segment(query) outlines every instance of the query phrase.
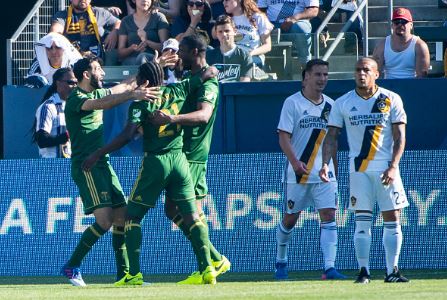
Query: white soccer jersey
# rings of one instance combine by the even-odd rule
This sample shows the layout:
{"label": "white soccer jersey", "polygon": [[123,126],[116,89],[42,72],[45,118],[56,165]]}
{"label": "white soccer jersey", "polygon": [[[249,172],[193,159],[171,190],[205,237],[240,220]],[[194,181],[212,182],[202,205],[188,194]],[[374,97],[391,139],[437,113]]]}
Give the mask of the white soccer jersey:
{"label": "white soccer jersey", "polygon": [[[318,174],[322,164],[322,143],[326,134],[326,130],[328,117],[334,102],[332,99],[323,94],[323,102],[317,105],[312,102],[303,96],[301,91],[292,95],[285,100],[281,113],[278,129],[291,134],[291,143],[297,159],[305,163],[310,171],[309,175],[297,176],[294,171],[289,161],[287,162],[285,183],[318,183],[322,182]],[[331,160],[329,174],[331,181],[335,181],[335,174],[333,164]]]}
{"label": "white soccer jersey", "polygon": [[303,12],[306,8],[311,7],[319,7],[319,0],[258,0],[258,7],[267,9],[266,13],[269,20],[273,22],[277,22],[282,23],[285,19],[298,13]]}
{"label": "white soccer jersey", "polygon": [[[37,110],[35,115],[36,117],[36,131],[43,130],[52,136],[55,136],[62,133],[67,132],[66,127],[64,110],[65,106],[65,101],[62,101],[57,93],[55,93],[49,98],[40,105]],[[39,153],[40,157],[45,158],[70,157],[71,153],[71,147],[68,141],[67,144],[56,147],[39,148]]]}
{"label": "white soccer jersey", "polygon": [[403,107],[402,101],[399,95],[383,88],[379,87],[372,97],[365,99],[358,95],[356,91],[352,90],[336,100],[330,115],[328,125],[342,128],[345,124],[346,128],[349,146],[350,168],[350,172],[379,171],[383,171],[387,168],[392,156],[393,147],[392,124],[401,123],[407,123],[407,117]]}

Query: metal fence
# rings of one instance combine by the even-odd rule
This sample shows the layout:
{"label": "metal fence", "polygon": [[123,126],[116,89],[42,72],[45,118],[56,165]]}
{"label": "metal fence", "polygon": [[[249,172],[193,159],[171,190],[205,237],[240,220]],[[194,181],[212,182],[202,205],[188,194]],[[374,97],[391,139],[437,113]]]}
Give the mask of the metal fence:
{"label": "metal fence", "polygon": [[31,11],[24,20],[11,38],[12,39],[7,39],[7,85],[20,85],[24,83],[24,78],[35,55],[34,50],[34,43],[48,33],[51,23],[51,18],[57,11],[65,9],[69,2],[69,0],[38,0]]}

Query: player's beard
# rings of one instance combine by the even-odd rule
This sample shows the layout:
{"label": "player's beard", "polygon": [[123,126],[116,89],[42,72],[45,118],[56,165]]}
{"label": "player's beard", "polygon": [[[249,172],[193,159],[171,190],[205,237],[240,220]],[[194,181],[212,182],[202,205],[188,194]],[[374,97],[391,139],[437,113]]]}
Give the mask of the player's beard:
{"label": "player's beard", "polygon": [[99,77],[95,76],[92,76],[90,84],[94,89],[97,89],[102,88],[102,81],[97,78]]}

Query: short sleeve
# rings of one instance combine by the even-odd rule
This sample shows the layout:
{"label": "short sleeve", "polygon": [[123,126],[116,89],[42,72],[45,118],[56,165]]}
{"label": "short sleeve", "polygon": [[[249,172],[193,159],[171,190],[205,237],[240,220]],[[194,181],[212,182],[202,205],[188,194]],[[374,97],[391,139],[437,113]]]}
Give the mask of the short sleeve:
{"label": "short sleeve", "polygon": [[295,116],[295,110],[293,101],[291,98],[287,98],[284,103],[281,112],[279,122],[277,129],[288,133],[292,134]]}
{"label": "short sleeve", "polygon": [[391,111],[391,123],[395,124],[398,123],[402,123],[407,124],[407,116],[403,106],[403,102],[400,96],[396,94],[393,94],[392,104]]}
{"label": "short sleeve", "polygon": [[343,116],[341,112],[341,108],[342,102],[341,100],[337,100],[333,105],[329,116],[328,126],[338,127],[339,128],[343,128],[344,123],[343,118]]}

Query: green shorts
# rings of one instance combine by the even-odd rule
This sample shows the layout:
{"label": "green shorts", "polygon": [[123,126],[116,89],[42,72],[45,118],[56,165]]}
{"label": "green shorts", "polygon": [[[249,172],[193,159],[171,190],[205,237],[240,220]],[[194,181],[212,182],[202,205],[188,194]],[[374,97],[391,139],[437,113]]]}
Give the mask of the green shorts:
{"label": "green shorts", "polygon": [[106,162],[98,162],[90,171],[86,172],[82,170],[80,163],[72,163],[71,172],[72,177],[78,188],[84,207],[84,214],[91,214],[95,210],[99,208],[106,207],[118,208],[126,205],[125,197],[120,183],[110,163]]}
{"label": "green shorts", "polygon": [[181,150],[169,152],[165,154],[155,155],[146,153],[136,181],[129,198],[128,209],[128,215],[143,218],[148,209],[155,207],[156,202],[163,190],[166,190],[166,196],[170,198],[178,206],[181,213],[185,214],[194,213],[197,209],[195,202],[195,195],[190,173],[188,163],[184,154]]}
{"label": "green shorts", "polygon": [[196,200],[202,200],[207,196],[208,192],[208,188],[206,180],[206,176],[207,164],[208,163],[204,162],[189,161],[189,167],[194,187],[196,198]]}

